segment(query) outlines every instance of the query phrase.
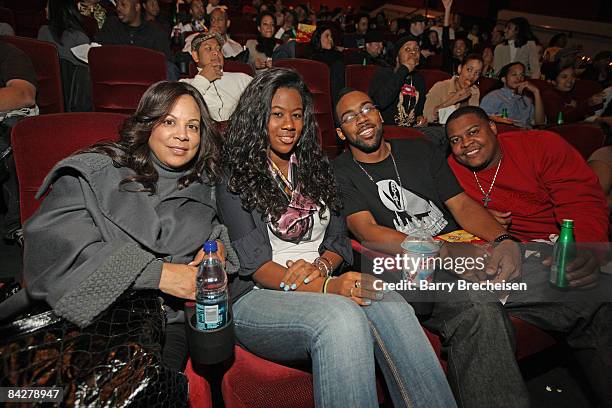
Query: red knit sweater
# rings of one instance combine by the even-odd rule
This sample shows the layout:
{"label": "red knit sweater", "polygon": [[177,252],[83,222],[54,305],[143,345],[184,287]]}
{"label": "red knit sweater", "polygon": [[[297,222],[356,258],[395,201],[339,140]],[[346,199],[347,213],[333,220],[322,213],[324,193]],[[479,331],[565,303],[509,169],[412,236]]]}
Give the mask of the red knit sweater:
{"label": "red knit sweater", "polygon": [[[546,131],[518,131],[501,134],[498,138],[503,154],[502,161],[498,175],[490,196],[489,208],[503,212],[512,211],[512,221],[508,231],[522,240],[549,239],[549,234],[559,234],[559,225],[563,219],[573,219],[575,226],[575,237],[578,242],[607,242],[608,221],[608,210],[605,198],[596,176],[587,165],[579,153],[563,139],[554,133]],[[450,156],[448,162],[455,175],[468,195],[481,204],[484,196],[477,184],[473,173]],[[495,167],[477,173],[480,182],[486,193],[496,171]]]}

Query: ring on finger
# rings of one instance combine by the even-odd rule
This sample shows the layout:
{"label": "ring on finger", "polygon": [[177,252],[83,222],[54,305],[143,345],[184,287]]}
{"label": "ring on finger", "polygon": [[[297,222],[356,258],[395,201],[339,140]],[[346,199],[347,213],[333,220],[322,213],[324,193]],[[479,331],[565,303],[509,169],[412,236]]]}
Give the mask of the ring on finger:
{"label": "ring on finger", "polygon": [[353,295],[353,291],[355,288],[356,287],[351,287],[349,294],[350,294],[350,298],[351,297],[355,296]]}
{"label": "ring on finger", "polygon": [[360,288],[361,286],[361,282],[358,280],[356,280],[354,286],[356,288]]}

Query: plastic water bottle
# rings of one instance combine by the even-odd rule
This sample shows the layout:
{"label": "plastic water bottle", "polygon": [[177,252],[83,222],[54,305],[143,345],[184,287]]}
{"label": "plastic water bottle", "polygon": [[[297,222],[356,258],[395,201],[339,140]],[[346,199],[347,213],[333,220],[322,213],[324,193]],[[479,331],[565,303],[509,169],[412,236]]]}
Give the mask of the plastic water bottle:
{"label": "plastic water bottle", "polygon": [[205,253],[205,257],[199,267],[196,279],[196,329],[203,331],[208,331],[220,329],[228,323],[228,305],[227,276],[224,270],[220,258],[216,255],[217,249],[217,241],[207,241],[203,247]]}

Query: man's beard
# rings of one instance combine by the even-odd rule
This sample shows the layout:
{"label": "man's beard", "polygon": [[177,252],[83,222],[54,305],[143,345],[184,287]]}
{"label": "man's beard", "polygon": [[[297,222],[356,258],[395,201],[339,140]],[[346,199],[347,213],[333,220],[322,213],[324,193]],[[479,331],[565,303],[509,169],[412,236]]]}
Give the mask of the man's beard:
{"label": "man's beard", "polygon": [[370,144],[367,144],[363,141],[357,137],[355,140],[351,140],[351,138],[347,138],[349,145],[353,146],[363,152],[368,154],[377,151],[380,147],[382,140],[382,126],[375,129],[374,143]]}

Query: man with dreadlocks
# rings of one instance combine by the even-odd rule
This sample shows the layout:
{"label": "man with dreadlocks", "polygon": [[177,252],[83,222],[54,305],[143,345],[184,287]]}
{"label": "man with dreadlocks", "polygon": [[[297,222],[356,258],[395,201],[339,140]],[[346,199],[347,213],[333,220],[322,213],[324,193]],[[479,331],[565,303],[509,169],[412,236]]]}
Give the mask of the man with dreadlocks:
{"label": "man with dreadlocks", "polygon": [[423,114],[426,93],[424,78],[414,71],[419,62],[420,48],[416,37],[409,35],[399,39],[394,48],[396,56],[396,62],[395,67],[382,67],[378,69],[373,78],[368,93],[381,112],[383,119],[386,123],[401,126],[424,126],[427,122]]}

